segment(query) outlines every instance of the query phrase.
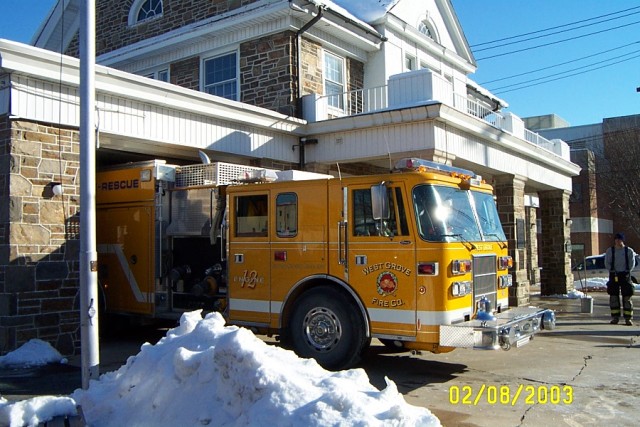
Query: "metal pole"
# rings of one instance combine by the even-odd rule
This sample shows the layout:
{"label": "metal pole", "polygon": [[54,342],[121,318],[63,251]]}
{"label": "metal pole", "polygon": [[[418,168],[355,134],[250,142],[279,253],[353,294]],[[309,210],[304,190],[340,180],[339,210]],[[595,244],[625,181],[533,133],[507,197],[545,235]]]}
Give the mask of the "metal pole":
{"label": "metal pole", "polygon": [[82,388],[87,390],[91,379],[99,379],[98,313],[97,260],[96,244],[95,186],[95,125],[94,121],[95,107],[95,85],[94,81],[95,67],[95,0],[85,0],[81,2],[80,49],[80,231],[80,302],[82,369]]}

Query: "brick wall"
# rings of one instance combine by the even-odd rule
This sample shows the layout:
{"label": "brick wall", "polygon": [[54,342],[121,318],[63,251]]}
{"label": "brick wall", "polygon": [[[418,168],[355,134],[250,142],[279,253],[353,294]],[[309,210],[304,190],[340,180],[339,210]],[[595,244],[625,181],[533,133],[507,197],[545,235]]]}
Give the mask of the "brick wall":
{"label": "brick wall", "polygon": [[[79,207],[79,147],[78,132],[24,121],[11,121],[6,118],[0,119],[0,153],[2,168],[0,172],[1,191],[0,240],[0,355],[12,350],[33,338],[38,338],[49,342],[63,354],[74,354],[79,347],[79,314],[74,304],[78,289],[79,249],[76,215]],[[49,184],[53,181],[62,183],[65,194],[55,197]]]}

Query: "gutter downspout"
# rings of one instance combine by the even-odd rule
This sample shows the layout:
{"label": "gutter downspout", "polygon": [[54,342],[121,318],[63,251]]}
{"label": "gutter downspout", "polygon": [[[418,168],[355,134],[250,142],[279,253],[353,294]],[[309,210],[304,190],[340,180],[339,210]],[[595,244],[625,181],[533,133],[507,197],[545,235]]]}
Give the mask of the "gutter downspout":
{"label": "gutter downspout", "polygon": [[[296,33],[296,48],[297,52],[296,59],[297,84],[296,93],[296,101],[298,108],[298,110],[301,114],[302,104],[301,100],[302,86],[301,61],[301,35],[305,32],[321,19],[326,6],[324,5],[317,5],[317,12],[316,16],[302,26]],[[304,146],[307,138],[301,138],[299,146],[299,166],[300,170],[304,170],[305,160]]]}
{"label": "gutter downspout", "polygon": [[296,60],[297,84],[296,93],[296,101],[298,105],[298,111],[302,110],[301,109],[302,77],[301,72],[301,48],[300,43],[302,34],[305,32],[321,19],[326,6],[322,5],[317,5],[317,13],[315,17],[314,17],[299,29],[296,33],[296,47],[297,51]]}

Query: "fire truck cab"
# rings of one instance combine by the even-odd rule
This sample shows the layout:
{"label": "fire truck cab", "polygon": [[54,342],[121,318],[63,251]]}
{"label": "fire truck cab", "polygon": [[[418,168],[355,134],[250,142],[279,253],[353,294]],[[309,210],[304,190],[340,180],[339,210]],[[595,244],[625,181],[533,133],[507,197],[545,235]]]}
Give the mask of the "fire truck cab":
{"label": "fire truck cab", "polygon": [[[504,349],[525,344],[541,329],[555,326],[554,311],[530,307],[508,308],[509,269],[512,265],[491,187],[470,171],[416,159],[402,159],[389,174],[336,178],[295,171],[274,171],[220,163],[174,168],[158,162],[149,165],[149,181],[142,178],[144,169],[137,166],[106,172],[98,178],[98,208],[99,276],[107,310],[156,317],[171,317],[190,309],[220,310],[231,324],[245,326],[257,332],[276,335],[303,357],[312,357],[330,370],[353,366],[374,337],[391,346],[444,353],[455,348]],[[146,187],[144,203],[132,194]]]}

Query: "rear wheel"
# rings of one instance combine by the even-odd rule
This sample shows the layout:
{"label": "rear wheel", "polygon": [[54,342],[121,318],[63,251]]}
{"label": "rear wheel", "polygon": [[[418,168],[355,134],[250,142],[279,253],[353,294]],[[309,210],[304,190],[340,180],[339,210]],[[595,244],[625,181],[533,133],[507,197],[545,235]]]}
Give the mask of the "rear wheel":
{"label": "rear wheel", "polygon": [[313,358],[324,368],[334,370],[346,369],[357,363],[366,342],[364,323],[360,311],[348,296],[332,288],[324,286],[309,291],[302,295],[296,304],[291,317],[289,331],[293,348],[300,357]]}

